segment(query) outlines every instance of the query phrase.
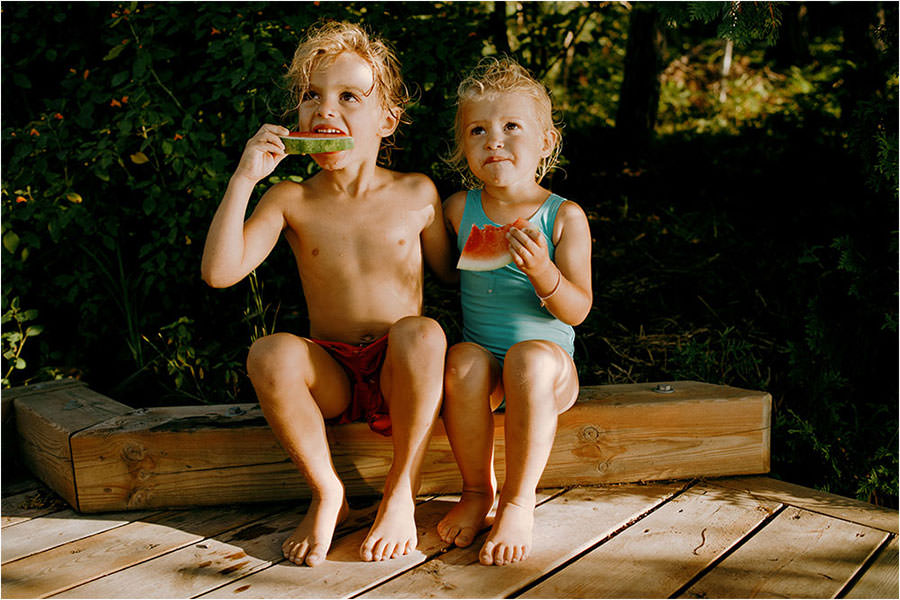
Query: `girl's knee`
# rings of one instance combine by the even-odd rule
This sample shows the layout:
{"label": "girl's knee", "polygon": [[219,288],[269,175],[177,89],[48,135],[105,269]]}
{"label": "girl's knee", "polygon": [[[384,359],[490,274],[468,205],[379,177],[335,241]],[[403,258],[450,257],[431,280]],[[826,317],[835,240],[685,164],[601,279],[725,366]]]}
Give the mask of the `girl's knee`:
{"label": "girl's knee", "polygon": [[557,377],[560,371],[560,349],[553,343],[542,340],[527,340],[514,345],[508,350],[504,362],[504,372],[510,372],[531,380],[547,377],[553,378]]}

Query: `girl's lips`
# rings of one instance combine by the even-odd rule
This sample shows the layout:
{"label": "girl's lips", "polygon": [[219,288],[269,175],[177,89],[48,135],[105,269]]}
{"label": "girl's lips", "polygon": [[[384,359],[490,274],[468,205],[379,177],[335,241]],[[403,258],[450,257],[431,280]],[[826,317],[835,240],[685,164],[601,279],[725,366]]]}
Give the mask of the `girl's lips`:
{"label": "girl's lips", "polygon": [[484,162],[484,164],[490,164],[504,161],[508,160],[507,158],[503,157],[495,156],[491,156],[493,157],[488,157]]}

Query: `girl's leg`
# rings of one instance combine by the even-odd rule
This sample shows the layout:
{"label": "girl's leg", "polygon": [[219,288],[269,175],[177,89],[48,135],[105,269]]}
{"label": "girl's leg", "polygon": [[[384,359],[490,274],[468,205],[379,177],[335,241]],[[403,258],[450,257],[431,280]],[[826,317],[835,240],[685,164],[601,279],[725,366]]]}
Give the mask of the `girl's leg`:
{"label": "girl's leg", "polygon": [[494,502],[496,483],[493,465],[494,431],[491,398],[497,405],[502,399],[499,362],[486,350],[473,342],[454,345],[448,352],[445,373],[445,398],[442,413],[446,431],[463,479],[462,498],[439,523],[437,529],[443,541],[462,547],[468,546],[484,525],[486,516]]}
{"label": "girl's leg", "polygon": [[417,532],[414,519],[414,501],[418,486],[419,474],[432,430],[440,409],[444,361],[446,353],[446,338],[440,325],[432,319],[419,316],[402,318],[390,328],[387,354],[381,376],[381,388],[388,406],[392,425],[393,459],[386,480],[383,498],[373,525],[360,549],[360,556],[367,561],[395,558],[411,551],[417,546]]}
{"label": "girl's leg", "polygon": [[508,351],[504,361],[503,380],[506,397],[505,437],[506,445],[506,477],[500,495],[495,522],[479,556],[480,563],[501,565],[526,559],[531,547],[536,488],[550,453],[555,436],[558,414],[569,408],[576,401],[578,390],[577,372],[571,357],[556,344],[541,339],[518,343]]}
{"label": "girl's leg", "polygon": [[347,514],[348,509],[343,486],[334,468],[325,432],[324,419],[339,415],[350,402],[350,386],[343,368],[322,348],[311,341],[286,333],[279,333],[258,339],[252,346],[247,361],[248,372],[264,414],[276,437],[311,487],[312,501],[306,515],[294,532],[283,544],[282,549],[285,557],[295,563],[314,566],[324,561],[336,526]]}

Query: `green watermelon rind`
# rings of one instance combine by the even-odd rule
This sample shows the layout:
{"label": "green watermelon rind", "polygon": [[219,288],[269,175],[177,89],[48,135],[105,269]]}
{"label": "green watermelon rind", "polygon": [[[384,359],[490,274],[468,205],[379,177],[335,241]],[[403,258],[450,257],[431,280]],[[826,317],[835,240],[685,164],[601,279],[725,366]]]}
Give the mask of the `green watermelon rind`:
{"label": "green watermelon rind", "polygon": [[329,138],[323,137],[297,137],[279,136],[284,144],[286,154],[312,154],[334,152],[352,149],[354,145],[353,138],[349,136],[333,137]]}

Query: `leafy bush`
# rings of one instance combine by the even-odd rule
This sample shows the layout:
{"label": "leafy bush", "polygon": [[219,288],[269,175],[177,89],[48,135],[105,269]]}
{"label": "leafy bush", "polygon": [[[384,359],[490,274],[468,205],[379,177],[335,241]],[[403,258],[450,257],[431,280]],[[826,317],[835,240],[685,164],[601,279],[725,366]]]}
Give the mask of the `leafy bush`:
{"label": "leafy bush", "polygon": [[[564,126],[563,169],[548,182],[556,192],[580,202],[589,215],[594,244],[594,308],[577,335],[576,360],[582,384],[689,378],[769,390],[775,400],[774,471],[790,480],[895,505],[897,482],[896,304],[897,258],[897,135],[896,6],[884,4],[871,55],[847,52],[835,16],[810,36],[810,60],[784,69],[773,68],[760,41],[780,17],[780,3],[741,3],[753,17],[733,24],[735,3],[660,4],[665,44],[657,136],[642,164],[623,164],[613,128],[623,70],[629,14],[624,5],[600,3],[70,3],[4,3],[2,27],[2,186],[0,190],[4,386],[65,375],[83,376],[95,388],[134,406],[188,402],[254,401],[242,363],[251,340],[275,329],[305,333],[309,326],[292,256],[282,243],[249,280],[226,290],[210,290],[198,277],[206,229],[245,142],[264,121],[288,123],[282,74],[303,31],[322,17],[362,22],[395,45],[417,100],[408,108],[413,124],[400,130],[393,167],[432,175],[444,197],[459,186],[440,159],[447,151],[458,77],[482,55],[508,51],[546,80]],[[425,309],[439,319],[452,342],[460,338],[458,295],[426,276]],[[289,158],[257,192],[284,178],[302,180],[313,172],[310,161]],[[725,45],[717,32],[735,39],[731,74],[720,74]]]}

